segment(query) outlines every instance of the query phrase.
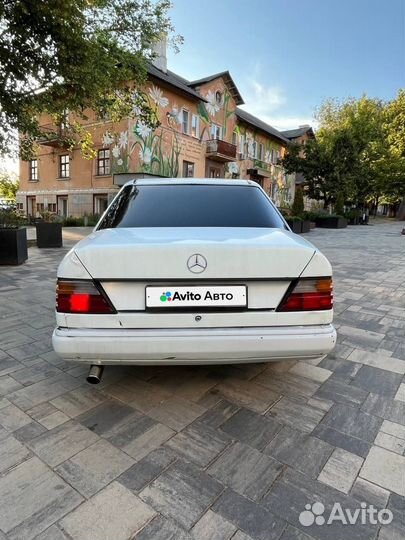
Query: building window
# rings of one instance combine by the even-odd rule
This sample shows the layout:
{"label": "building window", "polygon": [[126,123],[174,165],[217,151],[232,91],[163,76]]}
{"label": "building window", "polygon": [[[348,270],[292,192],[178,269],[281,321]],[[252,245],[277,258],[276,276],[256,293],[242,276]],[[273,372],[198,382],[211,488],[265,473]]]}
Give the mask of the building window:
{"label": "building window", "polygon": [[185,178],[194,177],[194,164],[193,162],[183,161],[183,177]]}
{"label": "building window", "polygon": [[264,146],[261,142],[259,145],[258,159],[262,161],[264,158]]}
{"label": "building window", "polygon": [[70,168],[69,155],[62,155],[59,157],[60,161],[59,174],[60,178],[68,178],[70,175]]}
{"label": "building window", "polygon": [[245,135],[241,134],[239,140],[239,151],[242,156],[246,155],[245,154]]}
{"label": "building window", "polygon": [[185,109],[183,109],[182,112],[182,131],[184,134],[188,134],[189,132],[189,111]]}
{"label": "building window", "polygon": [[17,203],[17,210],[21,212],[24,210],[24,206],[23,203]]}
{"label": "building window", "polygon": [[236,146],[237,146],[237,134],[238,133],[234,132],[232,134],[232,144]]}
{"label": "building window", "polygon": [[48,212],[55,213],[56,213],[56,203],[48,203]]}
{"label": "building window", "polygon": [[191,133],[193,137],[199,138],[199,118],[197,115],[193,114],[192,116],[191,127]]}
{"label": "building window", "polygon": [[222,104],[222,93],[219,91],[217,91],[215,95],[215,99],[217,104],[220,105]]}
{"label": "building window", "polygon": [[29,161],[29,181],[38,181],[38,160],[36,159]]}
{"label": "building window", "polygon": [[221,139],[222,131],[222,127],[218,125],[213,123],[211,126],[211,138],[214,139]]}
{"label": "building window", "polygon": [[37,203],[36,206],[37,213],[43,213],[44,211],[44,203]]}
{"label": "building window", "polygon": [[253,158],[257,159],[258,145],[256,141],[254,141],[252,145],[252,150],[253,156],[251,157],[255,157]]}
{"label": "building window", "polygon": [[110,173],[110,150],[108,149],[100,149],[102,150],[98,150],[97,157],[97,175],[101,176],[104,175],[109,175]]}
{"label": "building window", "polygon": [[94,197],[94,213],[99,215],[104,213],[108,206],[108,195],[98,195]]}

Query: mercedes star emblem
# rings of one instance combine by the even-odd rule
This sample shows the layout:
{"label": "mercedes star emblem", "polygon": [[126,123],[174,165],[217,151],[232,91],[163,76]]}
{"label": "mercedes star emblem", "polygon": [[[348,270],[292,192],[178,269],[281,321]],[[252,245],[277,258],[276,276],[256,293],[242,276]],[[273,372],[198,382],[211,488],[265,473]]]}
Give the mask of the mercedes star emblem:
{"label": "mercedes star emblem", "polygon": [[207,267],[207,261],[205,257],[203,255],[199,254],[194,254],[189,257],[189,258],[187,262],[187,266],[190,271],[190,272],[197,273],[202,273]]}

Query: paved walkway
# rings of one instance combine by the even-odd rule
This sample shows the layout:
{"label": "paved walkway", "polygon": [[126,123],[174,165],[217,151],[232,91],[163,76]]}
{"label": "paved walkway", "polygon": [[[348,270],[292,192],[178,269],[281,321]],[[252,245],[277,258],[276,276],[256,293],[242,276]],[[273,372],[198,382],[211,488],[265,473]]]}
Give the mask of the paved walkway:
{"label": "paved walkway", "polygon": [[[335,351],[318,364],[292,362],[243,366],[132,368],[107,368],[101,385],[92,388],[85,383],[86,368],[61,361],[51,350],[50,336],[53,327],[55,268],[66,251],[29,249],[30,261],[18,268],[0,267],[0,540],[186,540],[309,540],[313,538],[323,540],[402,540],[405,536],[405,339],[405,237],[400,236],[401,223],[392,223],[341,230],[316,230],[307,236],[328,255],[335,268],[338,344]],[[372,523],[345,525],[338,521],[326,525],[333,503],[340,503],[343,510],[361,508],[361,502],[392,511],[393,523],[382,526]],[[67,244],[75,240],[68,230]]]}

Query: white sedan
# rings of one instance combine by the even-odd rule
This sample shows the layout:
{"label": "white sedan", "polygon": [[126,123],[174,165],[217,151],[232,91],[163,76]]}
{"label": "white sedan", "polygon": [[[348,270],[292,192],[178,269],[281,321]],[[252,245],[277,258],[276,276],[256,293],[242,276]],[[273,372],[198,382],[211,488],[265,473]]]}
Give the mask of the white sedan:
{"label": "white sedan", "polygon": [[332,268],[324,255],[309,242],[291,232],[272,202],[258,184],[248,180],[168,179],[132,180],[121,189],[89,236],[81,241],[65,256],[58,269],[56,314],[57,326],[53,335],[53,348],[62,358],[94,365],[88,381],[98,382],[104,364],[196,364],[258,362],[288,359],[319,359],[334,348],[337,333],[332,325],[333,313]]}

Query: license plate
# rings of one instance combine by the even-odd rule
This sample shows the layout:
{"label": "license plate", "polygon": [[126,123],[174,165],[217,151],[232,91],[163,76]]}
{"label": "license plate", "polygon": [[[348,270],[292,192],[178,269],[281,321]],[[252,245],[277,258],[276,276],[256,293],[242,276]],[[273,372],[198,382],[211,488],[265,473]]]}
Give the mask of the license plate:
{"label": "license plate", "polygon": [[193,286],[189,287],[183,286],[172,286],[146,287],[146,307],[161,308],[208,307],[243,307],[247,305],[247,295],[246,286]]}

